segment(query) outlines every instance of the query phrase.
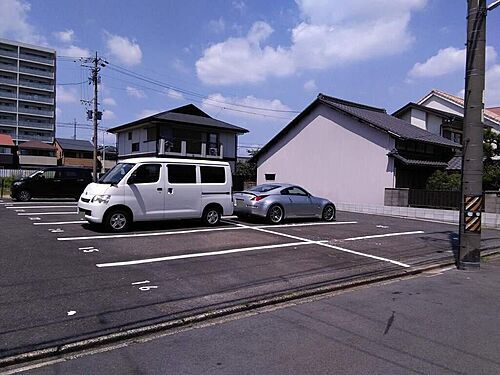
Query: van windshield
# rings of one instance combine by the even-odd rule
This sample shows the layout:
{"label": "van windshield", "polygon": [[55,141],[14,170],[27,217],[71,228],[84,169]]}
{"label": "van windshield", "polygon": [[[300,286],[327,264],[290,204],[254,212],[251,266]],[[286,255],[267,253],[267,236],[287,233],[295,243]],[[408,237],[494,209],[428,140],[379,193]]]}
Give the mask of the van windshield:
{"label": "van windshield", "polygon": [[132,168],[136,164],[128,163],[119,163],[112,168],[98,180],[98,183],[107,184],[116,184],[120,182],[123,178]]}

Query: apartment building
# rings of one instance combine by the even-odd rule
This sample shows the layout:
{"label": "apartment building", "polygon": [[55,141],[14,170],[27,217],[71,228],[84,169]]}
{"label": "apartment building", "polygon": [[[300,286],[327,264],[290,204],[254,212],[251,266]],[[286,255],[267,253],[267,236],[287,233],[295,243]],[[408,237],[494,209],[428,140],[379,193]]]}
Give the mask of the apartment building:
{"label": "apartment building", "polygon": [[0,38],[0,134],[9,134],[17,145],[30,140],[53,143],[55,131],[55,93],[56,50],[7,40]]}

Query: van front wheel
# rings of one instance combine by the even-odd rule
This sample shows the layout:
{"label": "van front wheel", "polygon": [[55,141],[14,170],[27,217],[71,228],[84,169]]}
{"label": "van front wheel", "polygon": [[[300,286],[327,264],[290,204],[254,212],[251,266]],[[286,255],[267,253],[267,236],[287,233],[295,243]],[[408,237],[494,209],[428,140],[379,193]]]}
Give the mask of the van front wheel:
{"label": "van front wheel", "polygon": [[131,223],[131,219],[129,213],[124,210],[117,209],[108,213],[105,218],[104,222],[106,229],[112,232],[123,232],[127,231]]}
{"label": "van front wheel", "polygon": [[221,219],[222,214],[220,209],[218,207],[212,206],[211,207],[207,207],[204,211],[202,218],[203,221],[205,225],[211,226],[215,226],[219,224]]}

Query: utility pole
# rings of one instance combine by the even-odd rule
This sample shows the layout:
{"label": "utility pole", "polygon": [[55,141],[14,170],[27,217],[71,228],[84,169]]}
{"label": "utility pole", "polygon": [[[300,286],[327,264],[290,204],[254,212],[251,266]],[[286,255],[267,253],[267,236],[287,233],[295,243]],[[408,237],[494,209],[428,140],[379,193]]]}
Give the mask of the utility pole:
{"label": "utility pole", "polygon": [[486,0],[468,0],[467,25],[466,63],[465,76],[464,113],[464,137],[462,163],[462,197],[460,215],[460,232],[458,268],[463,269],[478,268],[480,264],[481,230],[481,211],[483,204],[482,176],[483,172],[483,125],[485,69],[486,5]]}
{"label": "utility pole", "polygon": [[74,118],[74,124],[73,122],[74,127],[73,138],[75,141],[77,137],[76,133],[77,123],[76,118]]}
{"label": "utility pole", "polygon": [[[109,63],[103,59],[99,57],[96,50],[95,57],[82,59],[83,63],[85,63],[81,65],[88,67],[91,71],[90,84],[93,84],[94,88],[94,96],[92,102],[93,106],[93,110],[87,111],[87,118],[93,120],[93,179],[95,183],[97,180],[97,161],[98,151],[97,147],[98,139],[98,120],[102,120],[102,112],[98,111],[98,87],[100,80],[99,71]],[[89,102],[84,101],[85,103],[90,104]]]}

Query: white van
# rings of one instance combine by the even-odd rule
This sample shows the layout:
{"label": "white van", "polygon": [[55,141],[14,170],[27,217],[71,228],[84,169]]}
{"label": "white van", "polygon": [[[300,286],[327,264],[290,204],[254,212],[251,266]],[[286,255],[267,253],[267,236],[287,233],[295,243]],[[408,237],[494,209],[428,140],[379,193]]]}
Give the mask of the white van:
{"label": "white van", "polygon": [[232,188],[232,176],[230,167],[227,162],[185,159],[151,158],[135,158],[120,161],[117,165],[100,178],[98,182],[87,185],[78,202],[79,211],[89,222],[102,224],[109,230],[115,232],[127,231],[133,221],[142,221],[201,218],[205,224],[212,226],[219,224],[222,215],[231,215],[233,211],[231,188]]}

